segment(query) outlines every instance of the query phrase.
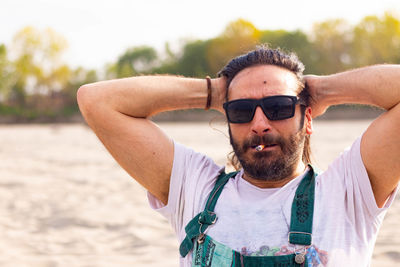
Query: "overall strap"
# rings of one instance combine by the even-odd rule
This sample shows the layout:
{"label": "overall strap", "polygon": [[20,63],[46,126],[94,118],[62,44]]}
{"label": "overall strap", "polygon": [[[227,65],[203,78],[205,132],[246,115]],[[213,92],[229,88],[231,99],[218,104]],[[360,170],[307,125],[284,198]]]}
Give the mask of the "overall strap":
{"label": "overall strap", "polygon": [[312,230],[313,218],[314,204],[315,182],[316,173],[314,171],[313,167],[309,164],[309,170],[306,175],[302,180],[296,191],[295,196],[293,200],[291,212],[291,218],[289,234],[288,238],[290,242],[288,243],[308,246],[312,244]]}
{"label": "overall strap", "polygon": [[193,249],[193,245],[194,239],[205,232],[209,225],[211,225],[215,223],[217,219],[214,209],[217,201],[222,191],[224,186],[230,178],[235,176],[238,172],[237,171],[226,174],[225,172],[221,173],[218,177],[215,185],[209,196],[204,210],[197,215],[187,224],[185,228],[186,236],[180,245],[179,251],[181,256],[184,257]]}

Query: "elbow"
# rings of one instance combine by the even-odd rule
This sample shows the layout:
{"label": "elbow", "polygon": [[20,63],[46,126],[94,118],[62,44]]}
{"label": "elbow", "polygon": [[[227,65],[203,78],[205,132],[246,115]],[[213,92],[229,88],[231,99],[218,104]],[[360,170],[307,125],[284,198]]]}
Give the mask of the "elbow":
{"label": "elbow", "polygon": [[89,90],[88,85],[83,85],[77,90],[77,94],[76,94],[78,105],[79,105],[83,102],[87,95],[87,91]]}
{"label": "elbow", "polygon": [[101,124],[105,114],[107,114],[110,110],[109,99],[109,95],[105,89],[98,83],[92,83],[83,85],[77,90],[76,97],[78,106],[81,113],[86,122],[90,125],[95,124]]}
{"label": "elbow", "polygon": [[82,86],[77,90],[77,92],[76,97],[78,106],[83,116],[87,119],[87,115],[89,110],[93,107],[94,103],[98,102],[97,98],[97,94],[95,92],[96,88],[91,84],[87,84]]}
{"label": "elbow", "polygon": [[87,85],[82,85],[77,91],[77,92],[76,96],[78,105],[81,111],[85,105],[86,99],[88,94],[88,90],[89,90]]}

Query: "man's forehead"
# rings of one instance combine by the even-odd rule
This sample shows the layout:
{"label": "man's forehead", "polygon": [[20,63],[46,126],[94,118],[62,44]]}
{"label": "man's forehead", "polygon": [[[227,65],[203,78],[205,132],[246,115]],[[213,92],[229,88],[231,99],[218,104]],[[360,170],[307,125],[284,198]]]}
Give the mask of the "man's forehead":
{"label": "man's forehead", "polygon": [[298,80],[294,73],[281,67],[272,65],[257,65],[242,70],[236,75],[230,84],[229,89],[229,99],[236,98],[258,98],[266,95],[283,94],[295,95],[298,87]]}

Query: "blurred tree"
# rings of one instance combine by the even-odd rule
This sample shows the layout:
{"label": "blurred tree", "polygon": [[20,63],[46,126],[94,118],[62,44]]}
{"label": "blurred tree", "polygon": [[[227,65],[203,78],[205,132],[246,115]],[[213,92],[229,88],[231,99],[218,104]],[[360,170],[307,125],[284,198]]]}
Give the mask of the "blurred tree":
{"label": "blurred tree", "polygon": [[127,50],[124,54],[120,56],[117,62],[115,68],[117,78],[133,76],[141,73],[150,71],[155,65],[157,57],[157,53],[154,48],[147,46],[140,46],[138,47],[134,47]]}
{"label": "blurred tree", "polygon": [[212,73],[216,73],[232,58],[248,51],[254,49],[255,45],[259,43],[260,31],[250,22],[243,19],[239,19],[228,24],[223,33],[219,36],[215,38],[210,40],[208,47],[207,54],[207,59],[211,74]]}
{"label": "blurred tree", "polygon": [[117,78],[117,67],[116,63],[106,63],[104,67],[104,77],[102,78],[109,80],[109,79],[113,79]]}
{"label": "blurred tree", "polygon": [[[162,60],[160,57],[157,67],[156,65],[149,73],[156,74],[172,74],[179,75],[180,73],[179,61],[182,57],[184,53],[176,52],[174,53],[171,48],[170,44],[166,41],[164,48],[164,52],[162,56]],[[182,45],[185,46],[185,44]]]}
{"label": "blurred tree", "polygon": [[[132,47],[124,52],[115,63],[107,65],[102,78],[110,79],[148,73],[166,73],[197,77],[215,74],[232,58],[255,48],[256,44],[267,43],[273,48],[277,47],[290,52],[294,50],[306,67],[306,73],[329,74],[349,68],[379,63],[400,63],[400,19],[387,12],[383,17],[367,16],[356,27],[351,27],[342,19],[330,20],[315,24],[311,33],[307,34],[301,31],[269,30],[260,31],[251,22],[241,19],[231,22],[219,36],[208,40],[196,40],[186,41],[178,52],[173,52],[167,42],[165,46],[165,52],[161,60],[154,48],[147,46]],[[13,105],[21,110],[36,110],[66,113],[79,111],[76,104],[76,91],[83,84],[98,81],[97,71],[82,68],[72,69],[62,62],[62,55],[67,47],[67,42],[63,37],[50,29],[40,31],[32,27],[26,27],[16,33],[9,49],[0,44],[0,112],[5,112],[4,105]]]}
{"label": "blurred tree", "polygon": [[7,53],[7,49],[5,45],[1,43],[0,48],[0,103],[5,103],[9,98],[11,94],[13,85],[15,84],[16,80],[16,75],[11,62],[9,61]]}
{"label": "blurred tree", "polygon": [[365,17],[354,29],[354,37],[352,47],[352,58],[353,66],[356,67],[380,63],[400,63],[400,23],[399,19],[388,13],[384,13],[386,14],[381,18],[374,16]]}
{"label": "blurred tree", "polygon": [[315,61],[317,56],[315,52],[312,44],[306,34],[299,30],[293,31],[291,32],[283,30],[277,30],[273,31],[269,30],[261,31],[260,39],[261,43],[267,43],[271,48],[275,48],[279,47],[285,51],[291,52],[295,52],[299,58],[304,64],[306,67],[306,73],[314,73],[317,71],[314,66],[315,66]]}
{"label": "blurred tree", "polygon": [[67,43],[65,39],[53,30],[49,28],[42,31],[36,29],[32,27],[25,27],[14,36],[10,52],[15,59],[14,62],[15,70],[18,76],[17,82],[13,89],[12,100],[21,106],[26,104],[30,104],[34,107],[39,106],[38,98],[34,96],[33,101],[26,102],[27,95],[45,95],[56,91],[60,91],[65,83],[68,79],[69,71],[68,67],[62,64],[62,54],[67,47]]}
{"label": "blurred tree", "polygon": [[330,74],[347,69],[351,64],[350,48],[352,39],[351,36],[351,28],[343,19],[337,19],[333,20],[328,20],[324,22],[314,24],[311,36],[315,54],[313,54],[313,69],[315,70],[315,74]]}
{"label": "blurred tree", "polygon": [[209,66],[206,58],[207,48],[208,50],[209,41],[196,40],[198,41],[192,41],[185,44],[182,50],[182,54],[180,58],[179,57],[176,63],[177,65],[177,74],[186,76],[197,77],[205,77],[209,72]]}

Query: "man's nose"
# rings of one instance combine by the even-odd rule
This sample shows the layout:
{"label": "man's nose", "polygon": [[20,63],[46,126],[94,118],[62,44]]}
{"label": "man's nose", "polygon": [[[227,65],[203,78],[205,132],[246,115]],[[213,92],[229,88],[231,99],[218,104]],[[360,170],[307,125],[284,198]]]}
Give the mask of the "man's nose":
{"label": "man's nose", "polygon": [[261,107],[258,106],[256,109],[253,119],[251,122],[251,131],[256,134],[261,136],[263,135],[271,129],[270,121],[269,120],[265,115]]}

